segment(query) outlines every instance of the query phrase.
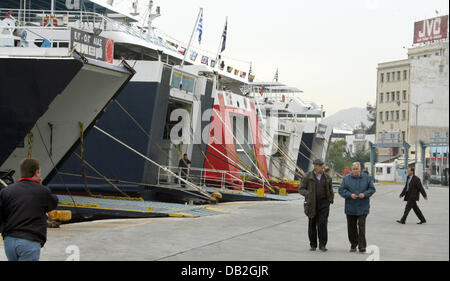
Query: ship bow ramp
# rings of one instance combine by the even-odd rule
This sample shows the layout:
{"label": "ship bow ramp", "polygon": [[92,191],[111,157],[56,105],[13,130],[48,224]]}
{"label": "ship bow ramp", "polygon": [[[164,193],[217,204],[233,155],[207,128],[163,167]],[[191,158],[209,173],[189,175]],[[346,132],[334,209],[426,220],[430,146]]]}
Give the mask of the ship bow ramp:
{"label": "ship bow ramp", "polygon": [[[0,169],[11,169],[19,171],[19,163],[24,157],[31,156],[41,160],[41,176],[45,184],[56,174],[56,170],[80,142],[81,133],[85,134],[102,114],[108,103],[115,98],[124,86],[132,77],[135,71],[125,62],[117,62],[111,64],[74,55],[61,58],[50,58],[43,57],[32,59],[14,59],[22,64],[16,64],[0,59],[0,72],[8,73],[6,77],[0,74],[0,81],[8,86],[5,93],[2,88],[1,94],[0,127],[7,128],[8,134],[1,133]],[[11,74],[11,66],[17,76]],[[9,78],[11,81],[2,81]]]}

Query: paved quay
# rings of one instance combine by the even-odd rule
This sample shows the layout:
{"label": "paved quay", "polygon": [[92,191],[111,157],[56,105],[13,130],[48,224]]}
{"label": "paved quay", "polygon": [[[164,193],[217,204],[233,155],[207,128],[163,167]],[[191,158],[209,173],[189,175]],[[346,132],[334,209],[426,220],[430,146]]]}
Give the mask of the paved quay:
{"label": "paved quay", "polygon": [[[82,260],[122,260],[171,261],[175,260],[190,261],[284,261],[363,261],[368,259],[391,260],[412,260],[449,261],[449,187],[432,186],[427,190],[429,200],[420,199],[418,203],[428,222],[422,225],[417,225],[418,220],[412,210],[405,225],[401,225],[396,222],[403,213],[405,202],[398,198],[403,186],[398,185],[376,185],[377,191],[371,199],[371,213],[367,219],[367,242],[372,252],[366,254],[350,253],[344,210],[344,200],[337,193],[330,211],[328,252],[310,252],[307,234],[307,219],[303,212],[303,199],[284,202],[273,201],[257,202],[236,202],[219,204],[213,207],[226,212],[218,215],[195,218],[165,218],[106,220],[63,225],[58,229],[48,229],[48,241],[41,253],[41,260],[63,261],[74,257]],[[6,260],[2,243],[0,243],[0,261]]]}

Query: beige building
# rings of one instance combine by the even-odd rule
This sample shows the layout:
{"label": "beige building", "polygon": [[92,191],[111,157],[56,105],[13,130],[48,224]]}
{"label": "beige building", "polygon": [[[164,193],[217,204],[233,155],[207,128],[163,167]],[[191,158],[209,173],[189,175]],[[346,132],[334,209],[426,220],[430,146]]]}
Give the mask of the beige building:
{"label": "beige building", "polygon": [[[449,58],[448,41],[446,41],[408,49],[408,59],[382,63],[378,64],[377,75],[377,97],[376,102],[377,110],[376,141],[382,143],[385,133],[396,132],[397,141],[405,141],[411,145],[409,157],[414,160],[416,150],[415,145],[416,139],[429,142],[432,131],[448,131],[449,123],[448,119],[449,113]],[[404,153],[402,148],[380,148],[378,151],[379,161],[383,161]],[[416,124],[416,104],[420,104],[418,110],[417,127]],[[430,100],[434,102],[429,105]],[[419,148],[419,156],[421,152]]]}

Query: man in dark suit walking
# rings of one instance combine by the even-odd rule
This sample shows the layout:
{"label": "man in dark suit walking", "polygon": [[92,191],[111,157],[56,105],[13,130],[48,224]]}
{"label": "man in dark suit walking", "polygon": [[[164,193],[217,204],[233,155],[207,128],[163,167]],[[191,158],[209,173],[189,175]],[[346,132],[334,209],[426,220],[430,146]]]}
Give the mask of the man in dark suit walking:
{"label": "man in dark suit walking", "polygon": [[415,170],[413,166],[408,169],[408,175],[405,187],[400,195],[400,198],[404,197],[404,201],[407,201],[403,217],[399,220],[396,221],[401,224],[405,224],[408,214],[412,208],[420,221],[418,224],[422,224],[426,222],[426,220],[418,206],[416,201],[419,201],[420,193],[427,201],[427,195],[423,187],[420,179],[415,174]]}

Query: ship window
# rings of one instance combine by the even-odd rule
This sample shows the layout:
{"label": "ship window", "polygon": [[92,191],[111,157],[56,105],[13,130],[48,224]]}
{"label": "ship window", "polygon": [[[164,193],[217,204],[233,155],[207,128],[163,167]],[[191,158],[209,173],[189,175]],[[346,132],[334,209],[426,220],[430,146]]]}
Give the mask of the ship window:
{"label": "ship window", "polygon": [[179,89],[184,91],[193,93],[194,92],[195,84],[195,77],[187,74],[175,71],[174,71],[172,75],[171,87]]}

